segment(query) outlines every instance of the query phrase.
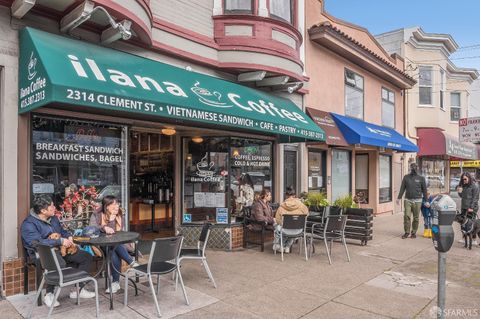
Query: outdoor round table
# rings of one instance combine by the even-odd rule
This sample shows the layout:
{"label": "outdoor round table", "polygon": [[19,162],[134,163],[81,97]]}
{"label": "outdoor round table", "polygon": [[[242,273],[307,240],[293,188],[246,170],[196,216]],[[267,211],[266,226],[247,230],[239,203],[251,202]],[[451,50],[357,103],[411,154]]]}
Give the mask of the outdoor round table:
{"label": "outdoor round table", "polygon": [[111,251],[115,249],[116,246],[127,243],[133,242],[139,238],[140,234],[136,232],[120,231],[110,235],[104,234],[96,238],[89,238],[88,240],[76,239],[74,237],[74,243],[81,245],[91,245],[96,246],[103,247],[105,251],[105,255],[107,271],[107,281],[110,293],[110,310],[113,310],[113,294],[111,286],[112,285],[111,270]]}

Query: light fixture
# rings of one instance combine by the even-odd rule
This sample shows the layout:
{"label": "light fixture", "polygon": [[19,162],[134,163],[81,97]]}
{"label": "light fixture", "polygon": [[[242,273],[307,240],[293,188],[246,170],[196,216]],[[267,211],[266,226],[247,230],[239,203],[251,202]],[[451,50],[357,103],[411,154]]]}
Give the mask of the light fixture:
{"label": "light fixture", "polygon": [[290,76],[279,76],[275,77],[271,77],[262,79],[264,80],[256,81],[256,86],[259,87],[271,86],[286,85],[290,78],[288,77]]}
{"label": "light fixture", "polygon": [[255,71],[251,72],[248,72],[239,74],[237,77],[237,81],[242,82],[262,81],[265,77],[267,72],[265,71]]}
{"label": "light fixture", "polygon": [[87,0],[75,8],[69,13],[63,17],[60,23],[60,31],[64,33],[69,33],[90,18],[97,11],[102,11],[106,16],[111,26],[102,32],[101,41],[104,44],[108,44],[120,39],[127,40],[131,38],[132,34],[130,30],[131,25],[131,21],[127,20],[123,20],[122,22],[118,23],[113,19],[106,9],[100,6],[95,6],[93,2]]}
{"label": "light fixture", "polygon": [[11,8],[11,14],[16,18],[20,19],[35,5],[36,1],[37,0],[15,0],[12,5]]}
{"label": "light fixture", "polygon": [[130,32],[132,22],[128,20],[124,20],[119,23],[116,23],[116,27],[113,25],[109,28],[103,31],[101,35],[101,43],[103,44],[107,44],[111,43],[120,39],[126,40],[130,39],[132,35],[131,30]]}
{"label": "light fixture", "polygon": [[239,156],[239,152],[238,149],[234,149],[232,153],[232,154],[234,157]]}
{"label": "light fixture", "polygon": [[190,160],[192,159],[192,155],[191,154],[187,154],[187,158],[185,159]]}
{"label": "light fixture", "polygon": [[176,134],[176,130],[172,128],[163,128],[165,129],[161,129],[161,133],[165,135],[170,136]]}
{"label": "light fixture", "polygon": [[192,141],[195,143],[199,143],[198,144],[203,142],[203,138],[201,137],[192,137]]}

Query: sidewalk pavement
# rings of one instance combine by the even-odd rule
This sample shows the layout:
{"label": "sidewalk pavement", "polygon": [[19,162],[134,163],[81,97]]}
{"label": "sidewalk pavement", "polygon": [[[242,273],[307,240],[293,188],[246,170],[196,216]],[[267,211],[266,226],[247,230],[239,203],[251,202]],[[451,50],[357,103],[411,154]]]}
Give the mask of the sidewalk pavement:
{"label": "sidewalk pavement", "polygon": [[[213,287],[199,262],[184,261],[182,272],[192,306],[184,305],[180,289],[175,292],[169,275],[162,280],[160,302],[163,318],[226,318],[230,319],[239,318],[434,318],[436,302],[437,254],[433,247],[431,239],[422,238],[402,240],[403,218],[401,214],[374,217],[374,240],[364,247],[353,241],[348,245],[352,262],[347,262],[343,247],[337,243],[333,244],[333,264],[329,265],[322,242],[316,245],[316,254],[308,261],[297,254],[298,247],[281,262],[280,255],[274,256],[269,246],[263,254],[256,248],[233,252],[208,251],[208,261],[218,288]],[[463,244],[457,243],[457,238],[447,258],[447,289],[446,318],[480,318],[480,247],[475,247],[470,251],[463,248]],[[133,297],[133,289],[129,289],[129,306],[125,309],[122,304],[123,292],[116,295],[114,311],[108,311],[106,295],[101,296],[101,318],[156,318],[150,292],[146,286],[140,285],[140,297]],[[67,298],[62,298],[61,307],[54,311],[54,318],[94,318],[94,303],[88,300],[77,306]],[[24,315],[32,297],[16,296],[8,299]],[[34,309],[36,318],[43,317],[46,312],[44,307]],[[419,234],[424,231],[420,225]],[[458,225],[454,225],[458,233]]]}

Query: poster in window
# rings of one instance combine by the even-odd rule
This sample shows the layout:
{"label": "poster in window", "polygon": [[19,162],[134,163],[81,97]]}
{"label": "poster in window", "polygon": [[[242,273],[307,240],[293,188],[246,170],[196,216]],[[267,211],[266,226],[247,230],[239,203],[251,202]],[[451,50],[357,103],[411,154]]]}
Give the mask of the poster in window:
{"label": "poster in window", "polygon": [[227,224],[228,222],[228,209],[226,208],[216,208],[216,222],[219,224]]}

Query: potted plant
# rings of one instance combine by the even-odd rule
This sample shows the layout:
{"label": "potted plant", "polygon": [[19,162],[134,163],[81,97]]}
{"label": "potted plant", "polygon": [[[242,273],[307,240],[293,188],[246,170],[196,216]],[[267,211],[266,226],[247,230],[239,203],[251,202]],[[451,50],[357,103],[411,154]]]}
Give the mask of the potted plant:
{"label": "potted plant", "polygon": [[324,208],[324,207],[329,206],[329,202],[328,201],[325,193],[317,192],[308,192],[305,197],[304,204],[308,207],[310,211],[318,212],[322,212]]}
{"label": "potted plant", "polygon": [[356,208],[359,206],[353,200],[352,194],[348,194],[340,197],[335,200],[332,205],[330,213],[334,215],[340,209],[342,209],[343,213],[346,214],[347,210],[351,208]]}

